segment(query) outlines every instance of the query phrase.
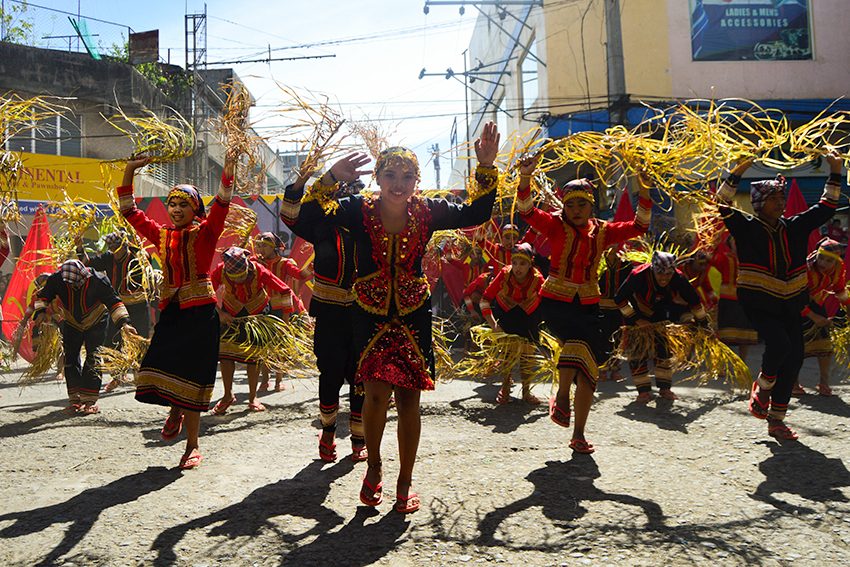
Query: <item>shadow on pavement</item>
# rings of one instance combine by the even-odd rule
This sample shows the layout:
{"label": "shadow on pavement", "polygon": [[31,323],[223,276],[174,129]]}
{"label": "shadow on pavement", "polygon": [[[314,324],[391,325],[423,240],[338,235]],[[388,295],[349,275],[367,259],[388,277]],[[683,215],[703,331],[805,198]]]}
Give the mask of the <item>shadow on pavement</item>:
{"label": "shadow on pavement", "polygon": [[[297,548],[283,558],[281,565],[303,565],[320,563],[320,558],[338,558],[340,564],[352,567],[371,565],[382,558],[399,544],[399,540],[410,524],[407,517],[394,511],[389,511],[377,522],[366,525],[366,520],[381,513],[374,508],[359,506],[354,517],[339,530],[322,534],[309,544]],[[335,562],[331,559],[330,564]]]}
{"label": "shadow on pavement", "polygon": [[36,565],[49,566],[56,565],[61,557],[71,551],[86,535],[90,531],[102,512],[111,507],[132,502],[145,495],[160,490],[181,477],[181,470],[158,467],[150,467],[144,471],[123,477],[101,487],[88,489],[66,501],[61,503],[37,509],[0,515],[0,521],[15,521],[12,525],[0,530],[0,537],[7,538],[24,536],[42,531],[55,524],[70,523],[64,530],[62,541],[40,561]]}
{"label": "shadow on pavement", "polygon": [[[487,427],[492,427],[493,433],[511,433],[515,431],[522,425],[532,423],[542,418],[548,417],[546,410],[546,400],[541,398],[542,403],[536,407],[524,402],[520,397],[513,397],[509,403],[502,405],[494,403],[500,387],[500,382],[492,384],[483,384],[474,389],[477,394],[462,399],[449,402],[451,408],[470,422]],[[484,402],[484,407],[476,405],[466,406],[464,402]],[[514,386],[514,396],[518,396],[518,386]]]}
{"label": "shadow on pavement", "polygon": [[762,444],[767,444],[773,455],[759,464],[759,469],[766,478],[756,489],[751,498],[767,503],[784,512],[794,514],[812,514],[818,511],[808,507],[791,503],[776,496],[780,494],[789,494],[796,495],[805,500],[822,503],[835,502],[847,503],[848,499],[839,488],[850,486],[850,473],[840,458],[831,458],[797,441],[781,443],[763,440]]}
{"label": "shadow on pavement", "polygon": [[534,485],[535,491],[530,495],[486,514],[479,524],[479,536],[475,542],[480,545],[495,546],[508,545],[513,549],[530,550],[537,549],[542,550],[551,549],[552,543],[542,538],[539,544],[515,546],[496,537],[501,524],[511,516],[534,507],[540,507],[543,515],[560,528],[569,530],[573,524],[588,512],[581,504],[587,502],[609,501],[636,508],[646,516],[646,527],[641,529],[658,531],[666,529],[663,511],[657,503],[625,494],[608,493],[594,487],[594,480],[601,476],[598,466],[591,456],[575,454],[570,461],[548,461],[545,467],[533,471],[525,478]]}
{"label": "shadow on pavement", "polygon": [[812,395],[806,395],[796,398],[798,404],[819,412],[846,418],[850,418],[850,405],[837,395],[828,396]]}
{"label": "shadow on pavement", "polygon": [[[278,481],[255,490],[242,501],[200,518],[168,528],[158,535],[152,546],[158,554],[153,564],[160,566],[173,565],[178,559],[177,548],[184,536],[194,530],[209,528],[208,536],[223,536],[231,540],[243,536],[258,536],[262,530],[274,531],[285,548],[297,548],[300,542],[309,537],[326,534],[344,522],[344,518],[332,510],[323,506],[333,483],[353,470],[354,463],[347,458],[326,469],[322,461],[313,461],[291,478]],[[313,520],[316,524],[308,530],[297,533],[282,532],[269,519],[287,515]]]}
{"label": "shadow on pavement", "polygon": [[[691,401],[686,396],[675,401],[666,400],[656,395],[652,402],[648,404],[641,404],[635,401],[631,401],[615,414],[630,420],[655,424],[661,429],[688,433],[688,425],[720,406],[736,402],[736,398],[730,396],[706,398]],[[693,403],[696,407],[691,407]]]}

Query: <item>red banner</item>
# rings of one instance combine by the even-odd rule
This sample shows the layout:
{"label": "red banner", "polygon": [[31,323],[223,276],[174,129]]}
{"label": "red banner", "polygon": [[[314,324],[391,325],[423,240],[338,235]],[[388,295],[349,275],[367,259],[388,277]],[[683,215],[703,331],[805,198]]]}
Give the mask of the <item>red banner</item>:
{"label": "red banner", "polygon": [[[2,325],[3,334],[8,338],[13,337],[15,331],[23,317],[35,291],[35,278],[42,273],[53,273],[57,269],[51,254],[52,240],[47,218],[43,209],[39,207],[20,256],[16,264],[2,303],[3,320]],[[24,333],[18,353],[30,363],[34,357],[31,341],[31,335],[28,328]]]}

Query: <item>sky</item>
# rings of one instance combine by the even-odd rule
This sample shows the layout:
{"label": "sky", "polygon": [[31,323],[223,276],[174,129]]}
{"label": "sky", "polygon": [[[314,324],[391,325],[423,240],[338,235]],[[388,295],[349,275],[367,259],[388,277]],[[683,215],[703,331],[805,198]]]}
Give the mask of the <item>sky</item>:
{"label": "sky", "polygon": [[[233,67],[258,101],[250,116],[261,134],[272,129],[282,93],[276,83],[325,95],[351,120],[367,117],[379,124],[393,145],[404,145],[416,151],[422,167],[422,187],[437,186],[430,148],[437,143],[441,151],[441,187],[446,187],[450,171],[450,132],[455,116],[459,125],[464,123],[464,88],[461,82],[443,77],[447,68],[463,71],[463,52],[468,46],[475,20],[473,9],[461,17],[456,6],[432,6],[428,15],[423,13],[425,0],[284,0],[280,1],[242,0],[238,2],[214,0],[206,3],[208,67]],[[62,10],[129,26],[136,32],[159,29],[160,58],[175,64],[184,65],[184,13],[203,13],[205,3],[198,1],[149,0],[142,2],[106,0],[32,0],[28,12],[41,36],[73,34],[66,16],[42,10],[37,5]],[[121,42],[122,27],[89,21],[89,27],[103,46]],[[334,57],[279,62],[215,65],[216,61],[267,58],[270,48],[272,57],[291,57],[330,55]],[[52,39],[52,48],[67,47],[67,39]],[[421,69],[442,75],[418,79]]]}

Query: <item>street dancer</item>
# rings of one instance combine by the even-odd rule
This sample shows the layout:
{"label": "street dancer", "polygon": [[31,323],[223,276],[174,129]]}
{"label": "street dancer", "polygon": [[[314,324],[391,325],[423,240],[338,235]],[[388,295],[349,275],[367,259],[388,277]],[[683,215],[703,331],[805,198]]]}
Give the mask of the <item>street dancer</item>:
{"label": "street dancer", "polygon": [[[841,254],[841,243],[827,237],[819,242],[818,248],[807,257],[807,275],[810,300],[808,306],[803,309],[803,328],[805,340],[804,357],[817,357],[819,371],[819,381],[816,388],[821,396],[832,396],[832,391],[829,382],[830,372],[833,355],[833,346],[829,331],[835,321],[842,321],[846,323],[846,311],[850,302],[847,286],[845,267]],[[826,305],[827,299],[833,296],[841,306],[838,314],[833,318],[828,317]],[[806,393],[796,380],[795,381],[795,395]]]}
{"label": "street dancer", "polygon": [[[541,300],[540,293],[544,279],[541,273],[533,266],[534,250],[530,244],[525,243],[514,247],[511,253],[511,264],[500,269],[494,279],[486,289],[481,300],[481,312],[489,326],[495,331],[517,336],[524,340],[522,356],[520,362],[522,393],[522,399],[530,405],[540,405],[540,401],[531,391],[530,374],[534,364],[531,358],[540,339],[541,313],[539,308]],[[512,379],[510,372],[506,372],[496,401],[499,405],[510,402]]]}
{"label": "street dancer", "polygon": [[[707,315],[698,293],[682,272],[676,269],[676,255],[655,250],[650,263],[636,266],[617,291],[615,300],[627,326],[647,328],[666,323],[680,323],[685,312],[689,310],[697,324],[708,326]],[[654,357],[655,381],[661,397],[671,401],[678,399],[672,388],[672,363],[663,332],[655,331]],[[649,352],[645,355],[629,361],[632,378],[638,392],[637,403],[645,404],[652,399],[652,385],[649,373]]]}
{"label": "street dancer", "polygon": [[[96,351],[106,341],[107,323],[110,319],[117,328],[128,326],[132,333],[136,330],[131,326],[127,310],[106,277],[85,266],[77,259],[65,261],[58,271],[48,277],[43,287],[38,291],[34,307],[34,320],[37,325],[45,318],[48,306],[58,297],[63,313],[62,333],[64,356],[64,370],[69,401],[68,410],[74,413],[93,414],[100,412],[97,403],[101,386],[101,374],[97,367]],[[80,354],[84,344],[86,349],[86,359],[81,363]]]}
{"label": "street dancer", "polygon": [[[366,461],[367,453],[362,417],[364,398],[362,388],[355,388],[356,357],[353,348],[353,310],[354,296],[352,289],[355,271],[355,243],[348,228],[338,226],[324,218],[318,202],[314,200],[300,204],[309,174],[305,174],[286,188],[281,210],[281,218],[294,233],[313,245],[313,286],[309,314],[315,319],[313,348],[319,373],[319,417],[322,430],[319,437],[318,452],[320,460],[331,462],[337,460],[336,437],[341,387],[347,382],[350,413],[349,426],[352,451],[350,457],[353,462]],[[347,184],[340,184],[333,198],[338,199],[357,193],[364,187],[360,180]]]}
{"label": "street dancer", "polygon": [[820,201],[802,213],[785,219],[785,180],[781,175],[772,180],[755,181],[750,184],[750,197],[756,216],[751,216],[731,207],[730,203],[742,176],[751,165],[751,161],[743,161],[737,165],[723,183],[717,193],[721,217],[736,243],[740,264],[737,280],[739,300],[749,320],[765,343],[760,372],[753,384],[748,406],[752,416],[767,420],[768,434],[780,440],[794,440],[799,436],[784,423],[793,386],[803,362],[804,346],[801,314],[808,302],[806,263],[808,234],[831,219],[834,214],[840,193],[842,160],[836,155],[827,153],[826,158],[830,165],[830,174]]}
{"label": "street dancer", "polygon": [[221,340],[219,344],[219,357],[224,394],[210,412],[216,415],[223,415],[236,400],[232,390],[236,362],[246,364],[249,389],[248,410],[258,412],[265,411],[265,406],[256,399],[260,368],[259,349],[262,344],[251,345],[258,348],[243,348],[239,346],[251,342],[243,325],[245,318],[268,313],[270,309],[270,296],[275,293],[285,298],[280,304],[279,316],[284,321],[288,321],[292,311],[291,292],[288,286],[260,263],[250,258],[250,251],[233,245],[222,253],[222,261],[215,267],[210,275],[213,287],[221,300],[219,315],[223,331],[229,328],[237,333],[235,341]]}
{"label": "street dancer", "polygon": [[559,190],[563,209],[552,214],[534,206],[531,193],[531,182],[540,154],[519,161],[520,181],[517,196],[517,209],[523,219],[551,243],[550,268],[541,292],[543,317],[548,330],[563,344],[559,362],[559,387],[556,397],[550,399],[550,419],[565,428],[570,426],[570,392],[572,384],[576,382],[575,406],[576,416],[570,448],[579,453],[590,453],[595,450],[585,437],[585,428],[598,378],[598,353],[602,339],[598,316],[600,297],[598,267],[603,251],[609,247],[639,236],[648,230],[651,212],[648,183],[641,177],[638,207],[634,221],[606,222],[593,217],[594,196],[592,183],[586,179],[572,180]]}
{"label": "street dancer", "polygon": [[173,227],[166,227],[151,219],[136,206],[133,194],[133,178],[136,171],[151,161],[148,157],[140,157],[129,160],[125,168],[122,186],[117,188],[120,212],[140,235],[152,243],[159,251],[163,272],[160,296],[160,317],[136,378],[136,398],[139,402],[170,406],[170,411],[161,432],[162,440],[169,441],[177,438],[185,423],[187,443],[179,464],[180,469],[191,469],[200,465],[202,458],[199,448],[200,412],[208,410],[215,382],[218,359],[220,324],[216,306],[216,297],[209,275],[216,244],[223,230],[232,194],[235,157],[227,154],[220,187],[207,215],[198,190],[190,185],[176,185],[170,191],[167,198],[167,210]]}
{"label": "street dancer", "polygon": [[[340,200],[336,213],[325,217],[349,229],[356,244],[357,262],[357,279],[355,283],[354,340],[358,360],[357,381],[365,387],[364,421],[369,463],[359,498],[365,505],[376,506],[382,502],[382,466],[381,443],[386,422],[389,396],[394,390],[399,419],[398,428],[400,467],[396,488],[395,510],[402,513],[414,512],[420,508],[420,498],[412,489],[412,477],[421,431],[419,404],[421,391],[434,389],[434,366],[430,293],[421,265],[426,246],[434,231],[476,226],[488,220],[492,212],[498,181],[498,170],[493,164],[499,149],[499,137],[495,124],[487,123],[475,145],[478,162],[475,187],[470,187],[470,204],[456,205],[445,199],[428,199],[415,193],[421,174],[416,155],[409,149],[394,146],[381,152],[375,164],[375,177],[381,194],[371,197],[357,195]],[[351,182],[369,172],[360,170],[370,159],[363,154],[353,154],[336,162],[311,189],[315,193],[334,193],[338,182]],[[294,207],[289,214],[298,216]]]}

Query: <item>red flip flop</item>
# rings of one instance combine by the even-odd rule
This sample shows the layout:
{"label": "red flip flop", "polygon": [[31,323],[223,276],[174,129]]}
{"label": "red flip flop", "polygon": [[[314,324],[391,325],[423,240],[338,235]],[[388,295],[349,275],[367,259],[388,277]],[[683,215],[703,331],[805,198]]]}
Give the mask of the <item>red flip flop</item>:
{"label": "red flip flop", "polygon": [[361,502],[366,506],[375,507],[381,504],[383,500],[382,495],[382,482],[379,482],[376,486],[372,486],[368,481],[365,475],[364,476],[359,497]]}
{"label": "red flip flop", "polygon": [[758,397],[759,389],[757,380],[753,382],[753,383],[749,400],[748,407],[749,412],[755,417],[759,419],[767,419],[769,407],[769,403],[763,404]]}
{"label": "red flip flop", "polygon": [[556,398],[552,397],[549,400],[549,411],[550,419],[559,426],[565,427],[569,427],[570,425],[571,412],[562,410],[556,403]]}
{"label": "red flip flop", "polygon": [[572,439],[569,446],[572,450],[578,453],[585,454],[589,454],[594,453],[595,449],[593,445],[582,439]]}
{"label": "red flip flop", "polygon": [[196,468],[201,464],[203,458],[199,451],[195,449],[187,456],[182,457],[179,464],[179,469],[184,470],[188,470]]}
{"label": "red flip flop", "polygon": [[179,418],[173,421],[170,414],[165,422],[161,431],[161,439],[164,441],[170,441],[176,438],[182,430],[184,419],[183,413],[180,413]]}
{"label": "red flip flop", "polygon": [[421,505],[421,500],[418,494],[413,492],[404,497],[402,496],[396,496],[396,502],[394,506],[395,511],[402,514],[408,514],[413,513],[419,510]]}

